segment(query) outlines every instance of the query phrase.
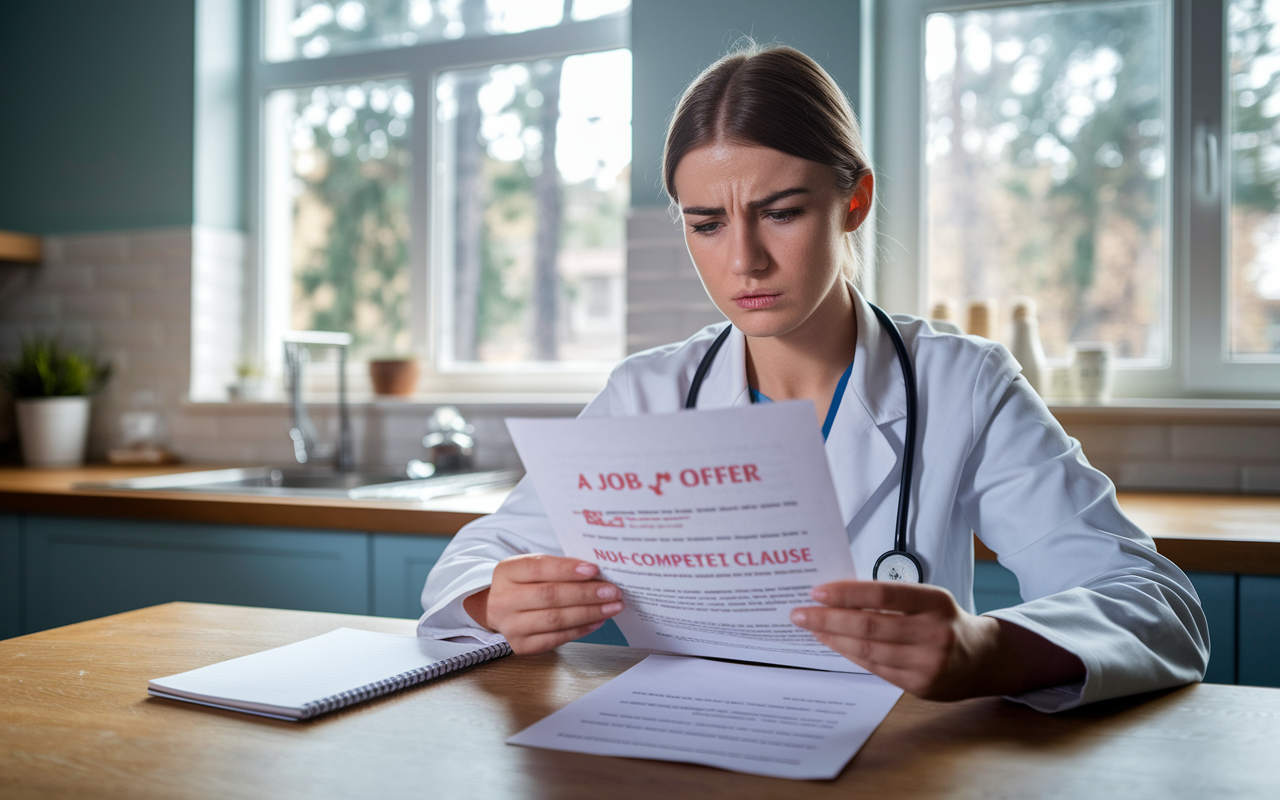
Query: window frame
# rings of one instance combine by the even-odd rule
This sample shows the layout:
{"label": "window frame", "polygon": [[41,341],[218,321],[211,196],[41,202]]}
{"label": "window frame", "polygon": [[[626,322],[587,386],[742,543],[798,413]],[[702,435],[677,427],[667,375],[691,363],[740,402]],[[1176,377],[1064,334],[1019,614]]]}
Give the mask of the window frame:
{"label": "window frame", "polygon": [[[1118,398],[1275,397],[1280,386],[1280,359],[1232,358],[1230,353],[1228,291],[1230,277],[1229,228],[1229,148],[1222,146],[1230,121],[1227,103],[1226,0],[1161,0],[1166,18],[1168,64],[1166,70],[1169,157],[1167,203],[1167,284],[1163,312],[1168,324],[1166,361],[1154,366],[1119,364],[1113,394]],[[958,2],[954,0],[894,0],[875,3],[873,53],[874,160],[880,180],[879,246],[876,267],[877,295],[888,309],[914,314],[924,314],[927,290],[922,209],[925,187],[923,152],[924,87],[923,66],[925,16],[932,13],[1040,5],[1107,2],[1103,0],[997,0],[986,2]],[[880,42],[893,42],[892,48],[875,46]]]}
{"label": "window frame", "polygon": [[[407,137],[412,158],[410,170],[410,344],[422,367],[421,383],[433,394],[560,393],[598,392],[613,365],[538,363],[512,365],[508,368],[441,370],[442,332],[436,322],[435,302],[441,279],[433,265],[433,190],[431,174],[435,147],[435,82],[441,73],[453,70],[630,48],[630,12],[583,21],[564,20],[560,25],[517,33],[480,36],[280,62],[266,61],[264,47],[266,0],[250,0],[246,23],[245,118],[247,148],[246,213],[252,246],[247,266],[245,329],[246,352],[256,355],[271,376],[283,374],[283,347],[278,345],[286,327],[286,303],[280,293],[290,291],[287,271],[275,269],[281,247],[288,247],[287,220],[266,218],[274,212],[266,201],[272,176],[268,175],[267,98],[275,90],[371,80],[403,79],[413,95],[415,114]],[[353,375],[363,365],[352,364]]]}

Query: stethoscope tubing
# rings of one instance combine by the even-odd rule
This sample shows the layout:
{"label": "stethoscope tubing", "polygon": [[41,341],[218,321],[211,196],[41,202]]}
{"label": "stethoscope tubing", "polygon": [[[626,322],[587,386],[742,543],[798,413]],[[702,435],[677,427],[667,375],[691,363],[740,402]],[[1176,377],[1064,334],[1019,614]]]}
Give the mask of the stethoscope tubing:
{"label": "stethoscope tubing", "polygon": [[[887,313],[874,304],[868,304],[893,343],[904,379],[907,408],[903,459],[899,499],[894,539],[894,551],[901,553],[916,561],[909,553],[907,545],[907,532],[909,524],[910,500],[913,479],[918,410],[918,395],[913,362],[900,333],[896,325]],[[718,335],[702,358],[694,374],[685,402],[685,409],[695,409],[698,395],[713,362],[732,330],[731,323]]]}
{"label": "stethoscope tubing", "polygon": [[869,305],[892,340],[897,353],[904,380],[906,401],[906,425],[897,522],[895,529],[894,549],[903,552],[908,552],[907,541],[907,531],[909,523],[909,504],[913,478],[918,410],[918,396],[913,363],[895,323],[884,311],[874,304]]}

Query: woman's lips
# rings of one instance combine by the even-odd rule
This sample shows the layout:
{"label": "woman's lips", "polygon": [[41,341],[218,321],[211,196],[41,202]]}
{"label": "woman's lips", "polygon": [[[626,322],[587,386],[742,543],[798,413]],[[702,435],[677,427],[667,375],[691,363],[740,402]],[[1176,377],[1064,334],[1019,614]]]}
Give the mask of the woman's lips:
{"label": "woman's lips", "polygon": [[767,308],[773,305],[781,295],[773,294],[750,294],[733,298],[735,303],[742,309],[747,310],[757,310]]}

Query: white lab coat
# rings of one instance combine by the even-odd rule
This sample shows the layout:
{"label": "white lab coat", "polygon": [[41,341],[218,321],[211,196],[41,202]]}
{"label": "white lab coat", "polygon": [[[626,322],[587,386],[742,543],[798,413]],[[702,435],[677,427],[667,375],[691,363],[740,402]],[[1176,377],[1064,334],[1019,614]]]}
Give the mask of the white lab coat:
{"label": "white lab coat", "polygon": [[[1092,467],[1020,374],[1020,367],[1002,345],[977,338],[938,333],[917,317],[894,317],[913,359],[919,390],[918,442],[911,502],[910,550],[922,561],[927,582],[949,589],[963,607],[973,610],[973,531],[1018,576],[1023,604],[989,613],[1031,630],[1080,657],[1087,670],[1083,683],[1035,691],[1014,699],[1044,711],[1056,711],[1099,700],[1191,682],[1202,678],[1209,652],[1208,624],[1187,576],[1155,550],[1152,540],[1121,513],[1110,480]],[[892,342],[861,297],[856,295],[858,336],[852,373],[825,446],[859,579],[870,579],[873,564],[893,543],[905,425],[905,386]],[[497,513],[465,526],[447,548],[425,584],[419,634],[435,638],[470,634],[487,641],[501,637],[479,630],[462,608],[462,599],[489,586],[495,562],[514,553],[562,553],[529,479],[524,479]],[[685,341],[636,354],[621,362],[582,417],[671,412],[681,409],[696,367],[723,324],[709,327]],[[701,389],[697,407],[707,409],[749,404],[743,335],[735,329],[716,358]]]}

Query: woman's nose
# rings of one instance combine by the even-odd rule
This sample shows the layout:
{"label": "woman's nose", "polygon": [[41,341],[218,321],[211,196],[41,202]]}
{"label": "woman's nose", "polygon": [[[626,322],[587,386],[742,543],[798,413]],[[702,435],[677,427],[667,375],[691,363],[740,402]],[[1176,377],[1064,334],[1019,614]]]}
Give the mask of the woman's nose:
{"label": "woman's nose", "polygon": [[768,256],[759,239],[757,226],[749,224],[730,225],[732,234],[731,239],[730,268],[733,273],[743,275],[768,268]]}

